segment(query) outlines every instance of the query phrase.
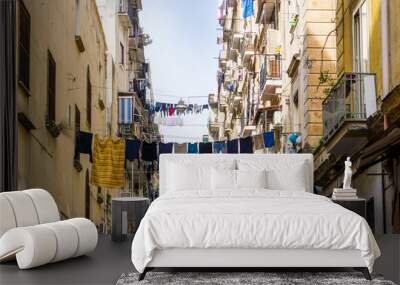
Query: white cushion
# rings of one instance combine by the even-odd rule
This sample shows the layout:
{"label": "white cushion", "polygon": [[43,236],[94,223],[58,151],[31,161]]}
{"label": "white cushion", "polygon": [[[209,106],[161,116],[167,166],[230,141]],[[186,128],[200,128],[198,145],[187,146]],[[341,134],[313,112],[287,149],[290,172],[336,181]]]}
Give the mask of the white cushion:
{"label": "white cushion", "polygon": [[78,236],[78,247],[74,255],[74,257],[86,254],[92,251],[96,248],[98,240],[98,234],[96,226],[89,220],[84,218],[72,218],[74,219],[65,220],[65,222],[70,224],[74,227],[77,232]]}
{"label": "white cushion", "polygon": [[273,190],[303,191],[308,191],[310,187],[309,175],[307,174],[309,170],[305,161],[297,161],[280,159],[272,160],[267,160],[260,159],[256,160],[249,161],[243,160],[238,160],[238,170],[257,170],[266,169],[267,188]]}
{"label": "white cushion", "polygon": [[0,237],[7,231],[17,226],[13,210],[11,206],[9,201],[4,196],[0,195]]}
{"label": "white cushion", "polygon": [[24,190],[23,192],[29,195],[33,202],[35,206],[39,221],[39,224],[55,222],[60,220],[60,218],[57,206],[53,198],[50,193],[42,189],[30,189],[28,190]]}
{"label": "white cushion", "polygon": [[0,239],[0,261],[9,259],[16,256],[17,262],[20,269],[27,269],[62,260],[82,255],[94,250],[97,244],[98,238],[96,227],[91,221],[83,218],[73,219],[26,227],[20,227],[14,228],[6,232]]}
{"label": "white cushion", "polygon": [[211,186],[212,190],[226,190],[230,191],[235,190],[237,189],[236,182],[236,175],[235,170],[227,169],[220,169],[212,168],[211,173],[211,178],[212,184]]}
{"label": "white cushion", "polygon": [[15,216],[16,224],[18,227],[29,226],[35,225],[39,223],[37,212],[32,200],[28,194],[24,193],[24,191],[15,191],[11,192],[4,192],[0,194],[6,198],[9,202]]}
{"label": "white cushion", "polygon": [[37,226],[21,227],[17,227],[6,232],[0,239],[0,260],[5,259],[7,260],[15,255],[18,265],[20,269],[27,269],[45,264],[51,262],[55,255],[57,250],[57,241],[53,231],[49,228],[45,227],[42,225],[35,225]]}
{"label": "white cushion", "polygon": [[211,168],[207,167],[188,167],[183,165],[172,163],[169,167],[168,187],[169,191],[181,191],[197,189],[210,189],[211,185],[210,174]]}
{"label": "white cushion", "polygon": [[266,177],[267,172],[264,168],[263,170],[236,170],[237,187],[240,189],[245,188],[267,188],[267,175]]}
{"label": "white cushion", "polygon": [[63,222],[58,222],[43,224],[44,227],[51,229],[56,238],[57,242],[57,249],[55,255],[51,261],[55,262],[73,257],[77,251],[78,247],[78,233],[72,228],[71,224],[65,221],[61,221]]}
{"label": "white cushion", "polygon": [[294,164],[289,167],[285,169],[274,168],[267,171],[267,189],[277,190],[300,191],[306,191],[306,186],[307,184],[306,177],[304,174],[304,163],[297,163],[299,164]]}

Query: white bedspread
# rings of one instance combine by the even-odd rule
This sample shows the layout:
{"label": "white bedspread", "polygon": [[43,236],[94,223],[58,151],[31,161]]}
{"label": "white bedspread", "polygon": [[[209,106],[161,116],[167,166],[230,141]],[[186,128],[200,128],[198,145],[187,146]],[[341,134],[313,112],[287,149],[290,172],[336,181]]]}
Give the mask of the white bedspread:
{"label": "white bedspread", "polygon": [[141,222],[132,244],[132,261],[136,269],[141,273],[152,259],[153,251],[157,249],[174,248],[245,248],[338,249],[359,249],[367,266],[371,272],[374,261],[381,254],[367,222],[360,216],[332,202],[328,198],[314,194],[296,191],[283,191],[250,189],[246,191],[241,191],[213,193],[190,191],[167,193],[154,201]]}

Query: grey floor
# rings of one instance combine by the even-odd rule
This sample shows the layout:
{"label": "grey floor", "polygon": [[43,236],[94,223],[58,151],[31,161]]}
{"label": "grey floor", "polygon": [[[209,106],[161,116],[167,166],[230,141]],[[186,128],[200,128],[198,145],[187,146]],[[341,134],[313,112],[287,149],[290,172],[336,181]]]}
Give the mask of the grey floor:
{"label": "grey floor", "polygon": [[[115,284],[122,273],[133,272],[134,268],[130,259],[130,255],[131,239],[118,243],[112,242],[110,236],[100,235],[97,249],[89,255],[44,266],[28,270],[19,270],[15,262],[0,264],[0,285],[19,284]],[[377,241],[382,252],[382,256],[376,261],[374,269],[375,273],[382,274],[387,280],[391,280],[400,285],[400,235],[386,235],[377,237]]]}
{"label": "grey floor", "polygon": [[131,239],[118,243],[112,242],[110,236],[100,235],[98,245],[95,251],[87,256],[84,256],[28,270],[19,270],[17,266],[16,262],[0,263],[0,285],[19,284],[115,284],[122,273],[135,271],[130,258],[131,246]]}

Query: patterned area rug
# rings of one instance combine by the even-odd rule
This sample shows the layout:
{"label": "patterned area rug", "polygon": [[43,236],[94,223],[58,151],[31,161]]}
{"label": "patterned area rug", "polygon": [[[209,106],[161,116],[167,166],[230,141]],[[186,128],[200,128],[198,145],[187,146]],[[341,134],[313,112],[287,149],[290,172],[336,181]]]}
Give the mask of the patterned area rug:
{"label": "patterned area rug", "polygon": [[352,285],[364,284],[395,285],[393,282],[385,280],[380,276],[372,275],[373,281],[366,280],[360,272],[320,272],[316,273],[312,272],[281,272],[277,273],[273,272],[217,272],[213,273],[203,272],[148,272],[144,280],[138,282],[138,273],[133,273],[123,274],[117,282],[117,285],[132,285],[141,284],[139,285],[154,284],[160,285],[167,284],[178,285],[191,284],[197,284],[230,285],[235,284],[239,285],[248,284],[286,285],[299,284],[303,284]]}

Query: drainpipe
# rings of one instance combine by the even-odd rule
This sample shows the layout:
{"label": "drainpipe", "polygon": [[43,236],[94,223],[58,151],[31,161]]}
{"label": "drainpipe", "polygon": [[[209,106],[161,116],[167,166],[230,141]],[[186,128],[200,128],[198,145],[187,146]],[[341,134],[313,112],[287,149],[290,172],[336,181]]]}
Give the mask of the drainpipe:
{"label": "drainpipe", "polygon": [[[390,70],[389,51],[389,27],[388,20],[389,22],[388,8],[388,0],[381,0],[381,25],[382,47],[381,51],[382,63],[382,85],[383,89],[382,91],[381,100],[385,98],[389,92],[390,86],[390,81],[389,74]],[[388,121],[386,115],[384,115],[384,127],[385,131],[388,127]]]}

